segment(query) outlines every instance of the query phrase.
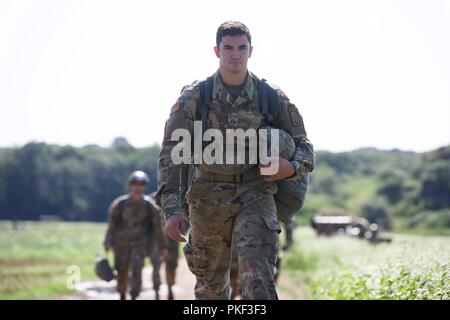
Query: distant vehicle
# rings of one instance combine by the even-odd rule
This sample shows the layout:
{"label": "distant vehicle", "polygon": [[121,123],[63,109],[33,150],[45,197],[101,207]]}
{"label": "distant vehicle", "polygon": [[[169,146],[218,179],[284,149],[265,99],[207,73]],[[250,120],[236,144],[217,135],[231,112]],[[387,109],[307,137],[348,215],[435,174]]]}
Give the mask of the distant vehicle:
{"label": "distant vehicle", "polygon": [[373,243],[386,242],[391,242],[392,238],[380,237],[379,234],[379,226],[375,223],[370,224],[367,219],[358,216],[342,215],[332,215],[314,214],[311,218],[311,226],[316,232],[317,236],[347,235],[367,240]]}
{"label": "distant vehicle", "polygon": [[44,222],[57,222],[62,221],[61,217],[56,215],[40,215],[39,217],[39,221]]}

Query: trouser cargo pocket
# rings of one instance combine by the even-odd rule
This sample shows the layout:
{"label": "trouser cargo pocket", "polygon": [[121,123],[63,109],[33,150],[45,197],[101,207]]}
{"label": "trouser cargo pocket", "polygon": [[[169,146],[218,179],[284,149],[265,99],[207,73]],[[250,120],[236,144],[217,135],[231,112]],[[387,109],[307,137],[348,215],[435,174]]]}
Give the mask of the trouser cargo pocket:
{"label": "trouser cargo pocket", "polygon": [[263,216],[264,221],[267,228],[267,229],[276,231],[279,233],[281,232],[281,228],[280,225],[275,217],[271,216]]}
{"label": "trouser cargo pocket", "polygon": [[189,270],[195,275],[200,278],[204,277],[207,271],[208,267],[208,260],[206,254],[206,249],[195,248],[189,240],[183,248],[183,250]]}

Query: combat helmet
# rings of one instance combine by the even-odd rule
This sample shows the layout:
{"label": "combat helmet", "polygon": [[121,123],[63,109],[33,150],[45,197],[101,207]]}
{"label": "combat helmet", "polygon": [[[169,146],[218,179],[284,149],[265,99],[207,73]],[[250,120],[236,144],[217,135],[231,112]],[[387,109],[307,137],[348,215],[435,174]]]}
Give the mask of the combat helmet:
{"label": "combat helmet", "polygon": [[95,268],[95,272],[98,277],[103,280],[107,282],[109,282],[114,279],[116,278],[115,273],[109,264],[109,262],[107,258],[98,256],[96,259]]}
{"label": "combat helmet", "polygon": [[292,137],[289,133],[282,129],[274,128],[268,125],[260,128],[267,130],[267,135],[259,135],[259,145],[263,144],[267,144],[267,151],[270,156],[271,154],[271,147],[272,137],[278,130],[279,138],[279,145],[278,150],[279,154],[278,155],[283,158],[290,160],[293,158],[296,146]]}
{"label": "combat helmet", "polygon": [[[276,181],[278,186],[278,190],[274,197],[277,210],[277,216],[283,223],[289,223],[297,212],[301,209],[304,203],[309,183],[309,178],[307,173],[298,179],[290,180],[292,179],[287,179]],[[262,129],[267,129],[267,141],[262,140],[260,139],[259,143],[267,143],[268,152],[270,152],[271,135],[276,132],[273,130],[278,130],[279,136],[279,156],[290,161],[293,159],[296,147],[292,136],[286,131],[282,129],[278,129],[268,126],[263,126]]]}
{"label": "combat helmet", "polygon": [[149,178],[147,174],[145,172],[141,171],[138,170],[131,173],[128,179],[128,183],[139,182],[147,184],[149,183]]}

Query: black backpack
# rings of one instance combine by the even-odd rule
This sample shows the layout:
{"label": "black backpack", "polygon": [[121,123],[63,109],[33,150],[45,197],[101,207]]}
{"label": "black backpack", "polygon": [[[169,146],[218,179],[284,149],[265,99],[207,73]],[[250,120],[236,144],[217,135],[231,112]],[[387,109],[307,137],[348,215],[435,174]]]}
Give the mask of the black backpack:
{"label": "black backpack", "polygon": [[[309,183],[309,178],[307,174],[296,180],[285,180],[277,181],[278,191],[274,196],[277,208],[277,215],[280,220],[285,223],[292,221],[293,217],[302,207],[304,203]],[[276,123],[274,126],[274,116],[280,107],[280,103],[277,91],[273,87],[269,85],[265,79],[260,79],[258,86],[258,102],[262,113],[265,117],[268,124],[276,128]],[[199,83],[200,89],[200,95],[196,111],[196,120],[202,121],[202,136],[207,126],[208,108],[212,99],[213,83],[213,77],[211,76]],[[183,165],[181,173],[181,178],[182,184],[181,189],[183,202],[185,198],[184,194],[187,190],[193,179],[193,166],[189,165]],[[186,203],[181,204],[186,208]]]}

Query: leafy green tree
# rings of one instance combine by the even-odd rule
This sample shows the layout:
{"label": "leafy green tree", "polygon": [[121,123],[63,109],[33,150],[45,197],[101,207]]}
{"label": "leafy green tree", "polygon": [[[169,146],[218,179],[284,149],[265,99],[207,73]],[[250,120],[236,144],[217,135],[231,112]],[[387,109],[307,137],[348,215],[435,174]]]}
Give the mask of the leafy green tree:
{"label": "leafy green tree", "polygon": [[404,185],[406,177],[405,173],[396,171],[398,172],[383,173],[381,177],[382,184],[379,188],[377,192],[379,195],[383,196],[388,200],[390,204],[394,204],[398,203],[402,199],[404,192]]}
{"label": "leafy green tree", "polygon": [[443,160],[439,159],[431,162],[425,162],[421,177],[422,185],[420,194],[421,198],[424,203],[426,208],[437,210],[450,207],[450,160]]}
{"label": "leafy green tree", "polygon": [[376,197],[369,200],[362,205],[361,210],[361,216],[365,217],[370,223],[376,223],[382,228],[387,229],[391,229],[392,225],[391,222],[391,218],[389,212],[389,207],[387,203],[384,198],[380,197]]}

